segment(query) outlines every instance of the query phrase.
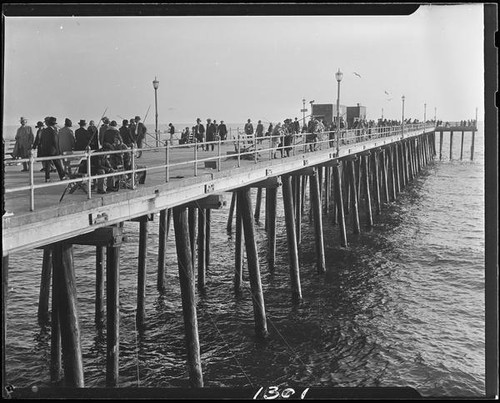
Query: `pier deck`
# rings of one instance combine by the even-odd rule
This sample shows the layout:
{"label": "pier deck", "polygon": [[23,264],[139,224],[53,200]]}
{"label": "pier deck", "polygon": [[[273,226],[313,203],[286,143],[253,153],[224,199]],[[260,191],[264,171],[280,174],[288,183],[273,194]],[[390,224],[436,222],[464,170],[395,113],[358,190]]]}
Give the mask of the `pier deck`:
{"label": "pier deck", "polygon": [[[126,189],[103,195],[93,193],[90,199],[83,191],[79,190],[72,194],[67,194],[60,204],[59,200],[66,185],[56,179],[47,188],[35,189],[35,211],[30,211],[29,190],[5,194],[6,210],[14,214],[3,218],[3,255],[49,244],[93,231],[98,228],[115,224],[170,208],[214,194],[231,191],[267,179],[296,171],[307,166],[313,166],[352,154],[377,148],[403,139],[402,132],[397,133],[389,136],[376,138],[366,138],[364,142],[357,138],[352,138],[353,142],[341,146],[337,156],[335,147],[330,148],[327,141],[321,145],[323,149],[313,152],[304,152],[304,145],[297,145],[294,156],[272,159],[267,144],[259,145],[258,150],[262,148],[257,163],[250,154],[249,159],[239,159],[234,155],[226,155],[235,149],[233,141],[227,141],[220,149],[221,161],[220,170],[204,168],[204,159],[217,156],[220,151],[206,151],[198,150],[197,176],[194,176],[194,164],[170,167],[169,182],[165,183],[165,150],[144,150],[143,156],[135,162],[150,169],[147,174],[146,183],[134,189]],[[20,172],[21,166],[7,166],[5,174],[5,188],[24,184],[29,185],[29,172]],[[193,160],[194,151],[193,147],[171,149],[170,164]],[[409,138],[434,131],[434,125],[426,128],[406,132],[403,138]],[[36,163],[34,178],[36,183],[43,184],[43,173],[39,171],[40,163]],[[52,177],[57,179],[57,174],[53,173]]]}

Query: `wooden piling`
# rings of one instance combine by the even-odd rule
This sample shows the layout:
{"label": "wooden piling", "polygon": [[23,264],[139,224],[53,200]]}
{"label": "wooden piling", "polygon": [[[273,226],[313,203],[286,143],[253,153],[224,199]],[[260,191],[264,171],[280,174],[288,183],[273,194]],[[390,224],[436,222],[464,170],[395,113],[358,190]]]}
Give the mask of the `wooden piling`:
{"label": "wooden piling", "polygon": [[282,187],[287,238],[289,257],[290,276],[291,280],[292,300],[295,302],[299,301],[302,297],[300,279],[300,273],[298,253],[297,238],[295,231],[295,223],[292,187],[291,184],[291,177],[287,174],[282,177],[283,189]]}
{"label": "wooden piling", "polygon": [[450,160],[452,160],[453,143],[453,131],[451,131],[450,134]]}
{"label": "wooden piling", "polygon": [[301,228],[302,212],[302,208],[301,204],[302,200],[302,195],[301,193],[302,189],[301,185],[302,179],[302,175],[298,175],[293,177],[296,182],[295,193],[295,205],[294,203],[295,211],[295,218],[296,232],[297,244],[301,244],[302,234]]}
{"label": "wooden piling", "polygon": [[231,232],[232,226],[233,215],[235,206],[236,197],[236,193],[234,192],[233,191],[232,195],[229,212],[227,224],[226,228],[227,232]]}
{"label": "wooden piling", "polygon": [[394,164],[393,147],[389,147],[387,150],[388,154],[388,164],[390,172],[390,179],[391,185],[390,187],[392,199],[394,202],[396,199],[396,178]]}
{"label": "wooden piling", "polygon": [[375,206],[375,210],[377,215],[381,215],[381,207],[380,186],[379,163],[380,159],[379,158],[379,150],[374,150],[373,155],[374,180],[374,184]]}
{"label": "wooden piling", "polygon": [[[239,293],[241,291],[241,287],[243,279],[243,249],[242,226],[241,211],[241,207],[239,206],[237,194],[236,192],[232,193],[237,196],[235,197],[236,219],[235,242],[235,268],[234,287],[235,293]],[[266,196],[266,203],[267,201],[267,194]]]}
{"label": "wooden piling", "polygon": [[316,171],[315,174],[310,176],[312,203],[314,223],[315,237],[315,241],[317,264],[317,269],[318,273],[324,273],[326,269],[325,262],[325,258],[323,234],[322,213],[322,207],[320,187],[320,180],[318,171]]}
{"label": "wooden piling", "polygon": [[64,368],[64,376],[65,386],[70,387],[84,387],[84,378],[83,367],[77,304],[76,285],[73,261],[73,245],[60,242],[55,244],[53,251],[53,255],[54,263],[53,270],[57,280],[58,288],[57,297],[59,322],[60,326],[62,357]]}
{"label": "wooden piling", "polygon": [[276,219],[277,197],[277,188],[266,188],[266,203],[268,203],[268,211],[269,215],[268,226],[268,263],[270,272],[273,272],[275,268],[276,250]]}
{"label": "wooden piling", "polygon": [[100,246],[96,246],[96,289],[95,312],[95,322],[97,325],[101,325],[104,318],[105,311],[104,308],[104,290],[105,286],[104,275],[104,247]]}
{"label": "wooden piling", "polygon": [[167,209],[160,210],[159,221],[159,225],[158,248],[158,263],[157,284],[157,288],[158,292],[163,293],[165,292],[165,267],[166,253],[167,231]]}
{"label": "wooden piling", "polygon": [[331,167],[327,166],[325,166],[325,206],[324,210],[325,214],[328,214],[330,210],[331,206],[330,198],[331,194]]}
{"label": "wooden piling", "polygon": [[440,139],[439,154],[439,158],[441,161],[442,157],[442,153],[443,139],[443,133],[441,130],[440,135]]}
{"label": "wooden piling", "polygon": [[197,208],[195,207],[191,207],[191,205],[188,209],[188,220],[189,232],[191,252],[192,266],[193,267],[195,267],[195,260],[196,238],[196,222]]}
{"label": "wooden piling", "polygon": [[354,234],[359,234],[360,232],[359,212],[358,205],[358,191],[356,183],[355,161],[355,157],[348,159],[349,167],[349,174],[350,172],[349,179],[350,185],[352,198],[351,199],[352,212],[353,222],[353,230]]}
{"label": "wooden piling", "polygon": [[347,242],[347,238],[345,222],[344,208],[342,190],[342,185],[341,174],[339,170],[339,164],[335,164],[333,167],[335,193],[335,195],[338,214],[338,219],[340,231],[340,238],[341,246],[347,247],[348,243]]}
{"label": "wooden piling", "polygon": [[387,172],[386,157],[385,149],[382,149],[380,153],[381,159],[381,166],[382,184],[385,200],[388,204],[389,200],[388,178]]}
{"label": "wooden piling", "polygon": [[396,191],[398,195],[401,191],[401,179],[400,174],[399,147],[398,143],[396,143],[394,147],[395,159],[395,171]]}
{"label": "wooden piling", "polygon": [[342,177],[343,183],[342,181],[343,187],[343,195],[345,195],[343,199],[344,205],[344,215],[349,215],[350,210],[351,196],[349,181],[349,172],[348,161],[344,159],[342,161],[341,159],[342,165],[342,171],[341,171],[343,178]]}
{"label": "wooden piling", "polygon": [[206,231],[205,229],[206,234],[205,255],[206,261],[206,265],[207,269],[210,264],[211,258],[211,208],[206,208],[205,214],[206,226]]}
{"label": "wooden piling", "polygon": [[141,218],[139,225],[139,245],[138,268],[137,298],[137,306],[136,319],[137,327],[140,328],[144,326],[146,314],[145,308],[146,292],[146,269],[147,249],[148,227],[148,222],[147,215]]}
{"label": "wooden piling", "polygon": [[256,201],[254,218],[256,222],[259,222],[260,218],[260,214],[262,195],[262,187],[259,187],[257,190]]}
{"label": "wooden piling", "polygon": [[200,207],[198,210],[198,275],[197,284],[198,290],[203,291],[205,287],[205,283],[206,279],[205,277],[206,271],[206,258],[205,254],[206,238],[206,222],[205,209]]}
{"label": "wooden piling", "polygon": [[49,322],[50,317],[49,308],[50,290],[52,267],[52,250],[49,246],[43,249],[43,256],[41,277],[38,310],[38,320],[39,324],[43,326]]}
{"label": "wooden piling", "polygon": [[367,225],[370,229],[373,225],[373,219],[371,201],[370,183],[369,172],[369,165],[368,165],[370,153],[368,152],[361,156],[363,178],[364,180],[366,194],[366,201],[367,221]]}
{"label": "wooden piling", "polygon": [[463,158],[463,153],[464,139],[464,135],[465,133],[462,129],[461,143],[460,160],[464,159]]}
{"label": "wooden piling", "polygon": [[254,312],[255,326],[255,332],[257,337],[263,338],[267,336],[267,327],[264,300],[260,275],[259,262],[258,258],[256,241],[254,231],[254,223],[252,213],[250,193],[250,189],[246,187],[238,191],[238,199],[241,199],[241,210],[246,249],[249,275]]}
{"label": "wooden piling", "polygon": [[106,286],[107,332],[106,330],[107,344],[106,387],[115,387],[118,385],[119,373],[119,324],[120,320],[119,307],[119,283],[120,285],[119,267],[120,245],[111,245],[106,247]]}
{"label": "wooden piling", "polygon": [[59,318],[59,291],[61,287],[60,282],[60,276],[56,275],[53,265],[52,276],[52,290],[51,313],[51,344],[50,375],[52,383],[58,383],[61,379],[62,370],[61,347],[61,336]]}
{"label": "wooden piling", "polygon": [[179,274],[185,331],[186,346],[187,352],[187,361],[190,383],[192,387],[203,387],[203,376],[202,372],[198,329],[195,296],[195,284],[194,273],[191,255],[190,234],[190,230],[188,220],[188,216],[185,206],[173,207],[173,216]]}
{"label": "wooden piling", "polygon": [[470,157],[471,161],[473,160],[474,156],[474,151],[475,135],[475,130],[472,131],[471,148],[471,152],[470,150],[471,155]]}

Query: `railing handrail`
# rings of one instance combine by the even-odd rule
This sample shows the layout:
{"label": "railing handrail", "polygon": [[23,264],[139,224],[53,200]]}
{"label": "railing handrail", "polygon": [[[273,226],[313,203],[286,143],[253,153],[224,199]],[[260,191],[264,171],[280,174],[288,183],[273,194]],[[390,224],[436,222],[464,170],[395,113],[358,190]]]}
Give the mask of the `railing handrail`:
{"label": "railing handrail", "polygon": [[[253,156],[256,163],[262,154],[269,153],[270,157],[277,152],[285,152],[302,153],[313,152],[336,147],[337,137],[337,130],[329,130],[320,132],[288,133],[291,139],[290,144],[284,144],[285,133],[278,135],[265,135],[261,137],[240,135],[233,139],[208,141],[174,145],[167,141],[161,146],[144,149],[131,148],[120,150],[109,150],[103,151],[87,150],[73,154],[39,157],[34,157],[33,149],[30,158],[16,159],[16,163],[29,162],[30,184],[10,187],[5,187],[5,194],[21,191],[30,190],[31,196],[30,204],[32,212],[34,208],[34,190],[74,183],[88,183],[88,197],[91,198],[91,184],[93,180],[131,174],[132,180],[132,188],[135,188],[135,173],[160,169],[165,169],[166,174],[165,182],[169,181],[169,173],[171,168],[185,165],[194,164],[194,176],[197,176],[197,166],[200,162],[217,161],[217,169],[220,170],[222,159],[229,155],[221,155],[220,149],[222,144],[233,143],[235,147],[235,154],[231,154],[230,157],[237,157],[239,167],[243,156]],[[87,172],[81,177],[52,182],[36,184],[34,182],[34,164],[39,161],[79,159],[87,161]],[[367,141],[366,136],[371,140],[378,138],[400,135],[407,133],[434,128],[434,122],[428,123],[404,124],[393,126],[376,126],[353,129],[341,129],[339,133],[341,137],[342,146]],[[90,158],[95,156],[121,154],[130,153],[132,168],[99,175],[92,174],[92,169],[88,169],[90,165]],[[135,155],[137,151],[147,152],[162,150],[166,153],[166,160],[163,164],[144,167],[135,167]],[[194,159],[177,162],[170,161],[171,151],[180,148],[190,148],[193,147],[195,152]],[[206,147],[213,144],[217,146],[216,155],[199,158],[197,150],[200,146]],[[316,135],[316,141],[311,142],[307,140],[310,135]],[[268,143],[258,150],[257,145],[263,145],[264,143]]]}

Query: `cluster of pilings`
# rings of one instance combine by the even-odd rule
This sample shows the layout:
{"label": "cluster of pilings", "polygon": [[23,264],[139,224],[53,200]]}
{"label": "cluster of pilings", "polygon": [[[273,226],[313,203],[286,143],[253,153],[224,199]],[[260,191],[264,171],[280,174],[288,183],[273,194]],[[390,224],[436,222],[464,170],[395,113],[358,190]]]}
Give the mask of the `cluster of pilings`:
{"label": "cluster of pilings", "polygon": [[464,140],[466,132],[471,132],[470,158],[471,162],[474,158],[475,134],[477,130],[477,127],[473,126],[472,127],[458,128],[454,129],[439,127],[435,130],[440,133],[439,144],[439,159],[442,160],[443,150],[443,137],[445,132],[449,132],[450,146],[449,155],[449,159],[452,160],[453,158],[453,144],[454,132],[461,132],[460,155],[460,160],[463,160],[464,152]]}
{"label": "cluster of pilings", "polygon": [[[317,273],[324,273],[327,269],[323,232],[323,215],[331,217],[331,222],[339,226],[341,247],[348,247],[346,216],[351,217],[353,234],[361,232],[360,209],[365,209],[366,221],[363,225],[369,228],[373,225],[373,212],[380,214],[383,204],[396,200],[398,194],[436,156],[434,132],[408,138],[373,149],[333,160],[321,165],[303,168],[294,172],[233,190],[226,230],[231,231],[235,220],[235,262],[234,291],[239,293],[242,287],[243,249],[245,245],[255,323],[255,334],[262,339],[268,335],[266,314],[254,225],[260,218],[261,200],[265,188],[265,227],[268,243],[268,269],[274,272],[276,264],[276,230],[278,190],[281,186],[288,250],[292,301],[296,302],[302,299],[299,256],[306,192],[309,183],[309,213],[314,226]],[[100,324],[106,315],[107,345],[106,386],[117,387],[119,376],[119,275],[120,249],[124,238],[122,223],[44,247],[39,307],[39,321],[51,324],[51,380],[72,387],[84,387],[84,382],[73,256],[73,244],[91,245],[96,247],[96,289],[95,312],[96,322]],[[196,289],[202,293],[206,286],[206,271],[210,259],[211,209],[222,207],[221,196],[216,195],[159,212],[159,241],[157,289],[161,294],[165,291],[165,252],[170,222],[173,218],[183,312],[190,386],[203,387],[196,307]],[[154,216],[150,215],[133,220],[139,222],[139,245],[136,322],[139,329],[146,321],[146,261],[148,225]],[[252,205],[251,188],[257,188],[255,210]],[[52,309],[49,313],[50,278],[52,277]],[[106,291],[106,312],[104,312],[104,291]],[[197,277],[194,271],[197,262]],[[104,284],[104,265],[106,271]]]}

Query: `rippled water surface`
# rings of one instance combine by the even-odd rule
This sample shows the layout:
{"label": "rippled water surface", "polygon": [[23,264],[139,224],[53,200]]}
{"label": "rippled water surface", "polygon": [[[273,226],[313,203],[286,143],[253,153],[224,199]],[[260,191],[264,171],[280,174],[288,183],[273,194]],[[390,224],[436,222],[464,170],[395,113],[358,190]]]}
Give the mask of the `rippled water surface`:
{"label": "rippled water surface", "polygon": [[[197,308],[204,382],[207,387],[235,388],[293,384],[311,387],[411,386],[424,396],[482,396],[484,392],[485,368],[484,255],[484,173],[482,136],[476,136],[475,160],[436,161],[427,167],[417,179],[401,193],[397,202],[386,205],[370,231],[364,228],[359,236],[348,230],[349,248],[339,247],[338,227],[332,224],[331,216],[323,215],[324,223],[327,275],[318,274],[315,267],[314,234],[306,211],[302,221],[303,237],[300,247],[301,277],[303,300],[299,305],[292,304],[284,219],[280,192],[278,211],[277,267],[273,275],[267,269],[266,238],[263,220],[256,227],[269,337],[264,343],[255,338],[250,288],[245,267],[243,292],[238,297],[233,293],[234,253],[234,234],[226,234],[227,209],[212,212],[211,263],[207,271],[206,293],[198,296]],[[146,329],[137,333],[135,324],[138,242],[138,223],[124,223],[129,241],[122,246],[120,289],[120,387],[188,387],[182,312],[173,231],[169,235],[167,257],[167,293],[161,297],[156,290],[158,227],[156,218],[149,226]],[[6,365],[8,382],[18,387],[49,386],[50,328],[39,328],[36,317],[42,257],[42,250],[10,255]],[[94,321],[95,273],[93,247],[74,246],[85,377],[86,387],[105,387],[106,330],[96,328]],[[465,157],[469,158],[467,139]]]}

